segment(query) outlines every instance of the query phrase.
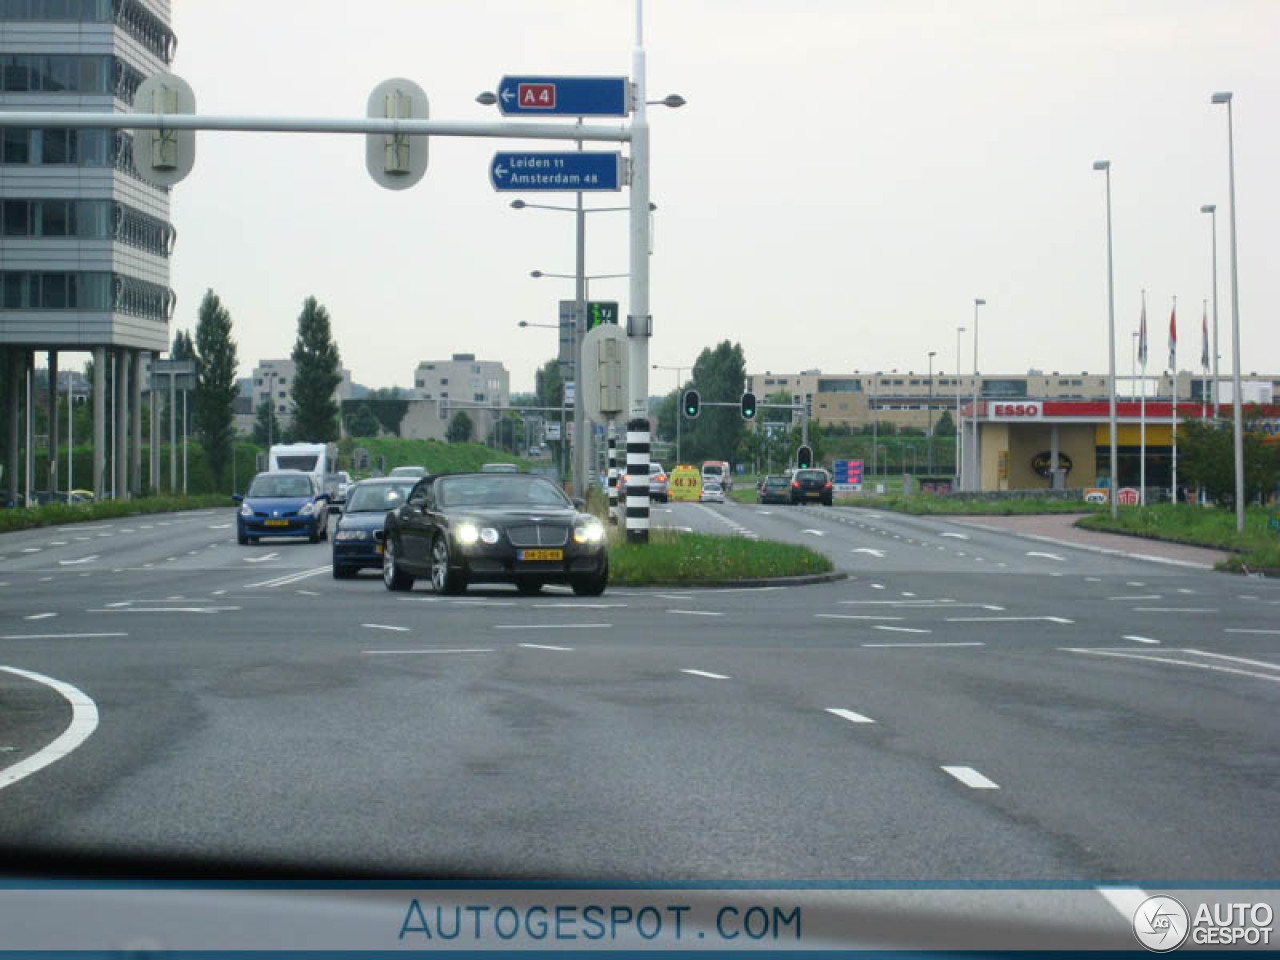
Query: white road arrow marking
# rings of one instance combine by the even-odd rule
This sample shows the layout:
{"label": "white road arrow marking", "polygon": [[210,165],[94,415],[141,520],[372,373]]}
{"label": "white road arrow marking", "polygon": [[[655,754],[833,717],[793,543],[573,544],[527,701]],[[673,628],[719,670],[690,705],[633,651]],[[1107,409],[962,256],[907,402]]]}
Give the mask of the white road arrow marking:
{"label": "white road arrow marking", "polygon": [[270,560],[277,557],[277,553],[273,552],[259,557],[244,557],[245,562],[254,563],[259,563]]}

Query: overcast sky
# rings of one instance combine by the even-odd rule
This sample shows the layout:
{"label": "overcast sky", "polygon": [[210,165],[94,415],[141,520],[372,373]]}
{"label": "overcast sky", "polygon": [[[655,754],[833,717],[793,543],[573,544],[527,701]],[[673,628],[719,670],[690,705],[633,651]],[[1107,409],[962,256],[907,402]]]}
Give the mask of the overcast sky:
{"label": "overcast sky", "polygon": [[[649,0],[645,7],[650,100],[677,91],[689,101],[684,109],[651,108],[655,248],[652,260],[653,363],[690,365],[701,348],[727,338],[743,343],[750,372],[925,370],[932,349],[936,371],[955,369],[956,326],[972,327],[974,297],[988,300],[980,319],[979,366],[983,373],[1106,370],[1105,186],[1092,161],[1112,160],[1118,367],[1127,375],[1142,288],[1148,293],[1152,369],[1166,365],[1169,307],[1178,296],[1180,368],[1199,368],[1201,301],[1212,296],[1210,224],[1200,205],[1219,204],[1220,353],[1230,366],[1230,279],[1226,110],[1208,103],[1214,90],[1234,90],[1244,370],[1280,372],[1280,299],[1277,228],[1280,223],[1280,4],[1273,0],[949,0]],[[232,312],[244,376],[259,359],[288,355],[303,298],[313,294],[329,309],[345,366],[366,386],[411,386],[415,364],[463,351],[506,363],[514,391],[532,389],[534,370],[556,350],[553,330],[517,329],[518,320],[555,323],[558,299],[572,297],[572,282],[529,278],[529,271],[573,272],[573,216],[511,208],[488,182],[488,162],[496,149],[555,149],[549,143],[435,138],[425,179],[408,192],[380,189],[365,172],[362,137],[200,133],[195,171],[173,191],[172,218],[180,234],[171,266],[179,326],[192,327],[203,290],[212,287]],[[628,74],[633,36],[632,0],[175,0],[176,72],[192,83],[200,112],[359,116],[374,85],[394,75],[412,78],[428,93],[434,119],[498,119],[473,99],[507,73]],[[626,214],[603,213],[588,217],[587,273],[626,271]],[[626,280],[599,280],[591,297],[626,302]],[[671,390],[676,375],[658,371],[650,392]],[[625,204],[626,192],[588,198],[599,206]],[[527,198],[569,204],[572,193]],[[961,370],[973,366],[968,333]]]}

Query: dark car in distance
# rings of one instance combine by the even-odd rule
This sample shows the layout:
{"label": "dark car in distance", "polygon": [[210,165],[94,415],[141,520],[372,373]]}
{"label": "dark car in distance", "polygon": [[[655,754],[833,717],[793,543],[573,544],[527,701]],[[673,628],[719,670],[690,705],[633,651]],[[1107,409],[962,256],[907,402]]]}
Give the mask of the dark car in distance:
{"label": "dark car in distance", "polygon": [[382,545],[376,536],[383,530],[387,513],[403,505],[416,482],[413,477],[390,477],[363,480],[351,488],[345,506],[332,534],[332,576],[338,579],[353,577],[361,568],[380,568],[382,564]]}
{"label": "dark car in distance", "polygon": [[579,595],[603,594],[608,580],[608,556],[604,526],[595,516],[582,512],[554,483],[532,474],[473,473],[431,476],[415,484],[405,505],[387,515],[382,537],[383,582],[390,591],[409,590],[417,578],[429,579],[436,593],[451,595],[462,593],[472,583],[509,583],[525,594],[536,594],[546,583],[566,583]]}
{"label": "dark car in distance", "polygon": [[791,478],[785,475],[768,475],[760,483],[757,489],[757,504],[785,504],[790,503],[791,493]]}
{"label": "dark car in distance", "polygon": [[824,469],[796,469],[791,478],[790,503],[795,504],[810,502],[818,502],[830,507],[833,502],[833,487],[830,474]]}

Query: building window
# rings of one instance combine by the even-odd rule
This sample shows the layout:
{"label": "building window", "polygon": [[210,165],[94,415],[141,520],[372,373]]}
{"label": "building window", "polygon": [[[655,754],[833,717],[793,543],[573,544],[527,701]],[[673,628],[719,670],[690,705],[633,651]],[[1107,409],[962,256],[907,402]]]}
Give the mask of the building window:
{"label": "building window", "polygon": [[[449,381],[448,377],[442,377],[439,381],[441,385],[448,385]],[[444,393],[443,396],[447,396],[447,393]]]}
{"label": "building window", "polygon": [[481,403],[485,402],[485,393],[474,393],[473,398],[474,402]]}

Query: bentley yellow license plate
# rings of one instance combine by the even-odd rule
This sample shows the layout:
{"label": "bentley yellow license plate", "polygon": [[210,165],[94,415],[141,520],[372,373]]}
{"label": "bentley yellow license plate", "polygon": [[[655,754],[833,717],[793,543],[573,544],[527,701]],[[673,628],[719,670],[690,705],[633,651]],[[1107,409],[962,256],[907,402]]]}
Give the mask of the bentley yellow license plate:
{"label": "bentley yellow license plate", "polygon": [[518,560],[523,561],[559,561],[563,560],[563,550],[559,549],[527,549],[519,551]]}
{"label": "bentley yellow license plate", "polygon": [[276,527],[289,526],[289,521],[285,519],[267,519],[264,523],[265,526]]}

